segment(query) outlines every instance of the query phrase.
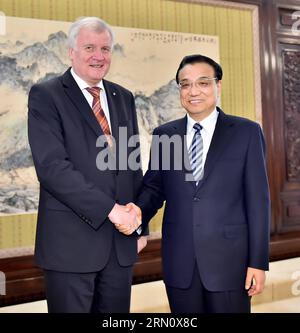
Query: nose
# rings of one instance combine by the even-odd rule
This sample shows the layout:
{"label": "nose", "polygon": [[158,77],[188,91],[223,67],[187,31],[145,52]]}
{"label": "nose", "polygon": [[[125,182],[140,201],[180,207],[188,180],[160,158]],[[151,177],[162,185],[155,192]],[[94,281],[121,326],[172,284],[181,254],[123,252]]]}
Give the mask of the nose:
{"label": "nose", "polygon": [[93,55],[93,59],[94,58],[98,60],[102,60],[106,57],[104,57],[104,52],[100,49],[99,49],[95,51]]}
{"label": "nose", "polygon": [[191,88],[190,86],[189,94],[193,96],[196,95],[200,94],[202,91],[198,88],[196,87],[195,83],[192,83]]}

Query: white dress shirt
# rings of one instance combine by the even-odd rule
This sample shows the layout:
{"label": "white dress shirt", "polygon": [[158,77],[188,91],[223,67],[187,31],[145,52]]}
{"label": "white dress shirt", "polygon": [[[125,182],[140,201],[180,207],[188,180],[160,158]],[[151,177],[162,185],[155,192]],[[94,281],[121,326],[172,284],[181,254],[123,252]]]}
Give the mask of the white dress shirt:
{"label": "white dress shirt", "polygon": [[[71,73],[74,79],[81,90],[83,94],[92,109],[93,96],[86,90],[87,87],[91,87],[90,86],[74,72],[73,68],[71,68]],[[112,134],[111,126],[110,117],[107,99],[106,94],[103,83],[102,79],[96,86],[101,88],[100,93],[100,100],[101,106],[103,110],[109,125],[110,131]]]}
{"label": "white dress shirt", "polygon": [[[201,134],[203,141],[203,145],[202,166],[202,170],[203,170],[205,163],[207,155],[211,142],[214,132],[217,120],[219,113],[215,107],[215,110],[207,117],[200,122],[199,122],[202,127]],[[187,148],[188,150],[192,142],[195,132],[194,128],[193,130],[193,126],[197,122],[188,115],[190,114],[187,114],[187,125],[186,136]]]}

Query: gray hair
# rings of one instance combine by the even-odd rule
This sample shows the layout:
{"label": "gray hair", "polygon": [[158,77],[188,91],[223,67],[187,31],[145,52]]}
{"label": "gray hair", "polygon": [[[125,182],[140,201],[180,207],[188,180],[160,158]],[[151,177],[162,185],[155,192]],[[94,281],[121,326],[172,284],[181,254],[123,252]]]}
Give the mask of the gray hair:
{"label": "gray hair", "polygon": [[111,45],[113,48],[114,39],[114,35],[112,30],[110,26],[103,20],[97,17],[80,17],[75,22],[74,21],[70,27],[67,42],[67,46],[70,48],[75,48],[77,39],[79,33],[82,28],[87,28],[94,32],[101,33],[105,31],[108,31],[111,37],[112,45]]}

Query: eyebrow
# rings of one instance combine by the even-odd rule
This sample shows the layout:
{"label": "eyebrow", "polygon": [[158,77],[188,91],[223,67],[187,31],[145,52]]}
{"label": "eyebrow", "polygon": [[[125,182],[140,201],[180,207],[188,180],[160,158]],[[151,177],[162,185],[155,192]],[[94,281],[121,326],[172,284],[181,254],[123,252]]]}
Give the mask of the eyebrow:
{"label": "eyebrow", "polygon": [[[202,76],[200,77],[199,77],[195,80],[206,79],[210,79],[213,77],[206,76]],[[190,81],[190,79],[186,78],[183,79],[179,81],[181,82],[186,81]]]}
{"label": "eyebrow", "polygon": [[83,44],[83,47],[91,46],[95,46],[95,44],[89,43],[87,44]]}

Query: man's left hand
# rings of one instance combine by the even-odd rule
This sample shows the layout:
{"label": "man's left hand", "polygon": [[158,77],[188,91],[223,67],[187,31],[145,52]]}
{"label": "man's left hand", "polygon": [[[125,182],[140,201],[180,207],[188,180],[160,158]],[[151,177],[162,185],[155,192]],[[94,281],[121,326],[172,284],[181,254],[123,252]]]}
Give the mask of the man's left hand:
{"label": "man's left hand", "polygon": [[248,290],[248,294],[249,296],[253,296],[259,294],[263,291],[265,283],[265,279],[266,279],[264,270],[257,269],[250,267],[248,267],[245,285],[245,289]]}
{"label": "man's left hand", "polygon": [[140,236],[137,241],[137,245],[138,253],[144,249],[146,247],[148,238],[147,236]]}

